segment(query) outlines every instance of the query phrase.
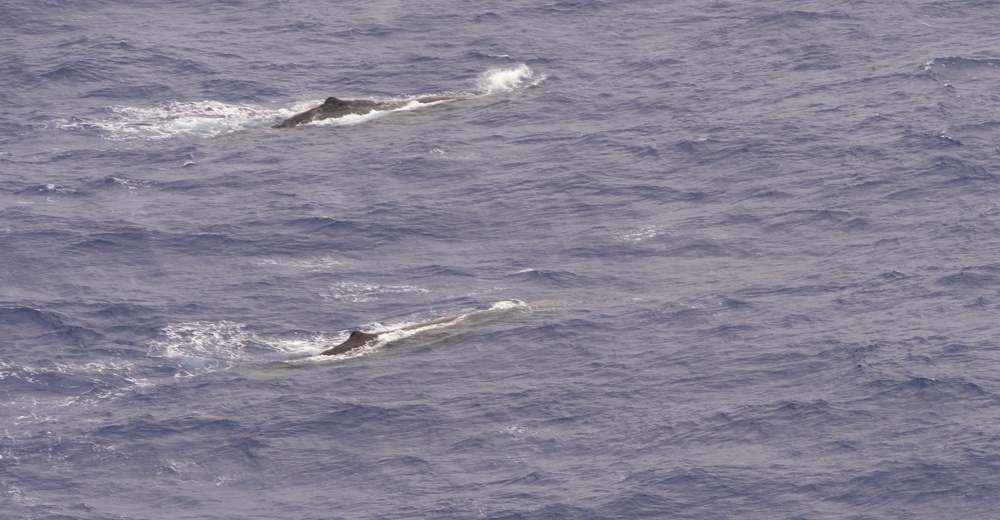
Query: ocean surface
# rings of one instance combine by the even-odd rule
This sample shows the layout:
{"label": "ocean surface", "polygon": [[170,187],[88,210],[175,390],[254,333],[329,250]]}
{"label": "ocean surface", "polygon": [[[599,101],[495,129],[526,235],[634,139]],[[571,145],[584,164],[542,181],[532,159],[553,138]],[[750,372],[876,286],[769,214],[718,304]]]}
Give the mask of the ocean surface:
{"label": "ocean surface", "polygon": [[[5,519],[884,519],[1000,517],[1000,33],[1000,1],[530,1],[41,0],[0,3],[0,515]],[[389,102],[441,95],[463,97],[278,130],[270,126],[331,96]],[[354,330],[380,333],[378,342],[342,356],[317,356]]]}

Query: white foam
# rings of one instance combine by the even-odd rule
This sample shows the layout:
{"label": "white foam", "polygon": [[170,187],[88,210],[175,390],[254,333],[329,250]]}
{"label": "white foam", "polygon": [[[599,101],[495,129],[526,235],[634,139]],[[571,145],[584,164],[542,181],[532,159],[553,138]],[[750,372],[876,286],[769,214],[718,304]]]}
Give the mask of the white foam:
{"label": "white foam", "polygon": [[368,355],[381,349],[385,344],[398,338],[391,335],[382,335],[375,341],[362,346],[337,355],[323,355],[320,353],[342,343],[348,339],[350,333],[345,333],[334,336],[329,336],[325,335],[317,336],[317,344],[307,352],[303,352],[302,355],[306,356],[285,362],[291,364],[318,363],[343,360]]}
{"label": "white foam", "polygon": [[[298,356],[311,356],[328,348],[333,341],[329,335],[319,334],[304,337],[275,339],[262,337],[247,328],[244,324],[227,321],[214,322],[195,322],[171,324],[161,329],[161,337],[150,344],[150,355],[170,360],[180,369],[175,377],[189,377],[195,373],[229,369],[249,360],[260,361],[260,350],[270,351],[276,354]],[[255,347],[259,352],[251,352]]]}
{"label": "white foam", "polygon": [[109,181],[115,185],[130,191],[137,191],[148,188],[152,184],[147,181],[115,177],[110,177]]}
{"label": "white foam", "polygon": [[345,264],[344,260],[329,255],[327,256],[304,259],[263,258],[256,262],[258,265],[299,268],[313,270],[329,270]]}
{"label": "white foam", "polygon": [[374,110],[365,114],[348,114],[338,117],[313,121],[307,124],[313,126],[331,126],[335,127],[342,126],[352,126],[371,121],[385,116],[392,112],[396,111],[396,109],[391,110]]}
{"label": "white foam", "polygon": [[497,302],[492,305],[489,310],[511,309],[528,307],[525,302],[518,300],[507,300]]}
{"label": "white foam", "polygon": [[97,129],[103,131],[105,139],[122,141],[140,139],[154,140],[188,136],[211,138],[265,125],[279,117],[293,115],[293,110],[274,110],[251,104],[232,104],[210,100],[186,102],[170,102],[151,107],[109,106],[107,118],[75,118],[59,122],[58,127],[66,129]]}
{"label": "white foam", "polygon": [[622,241],[629,242],[639,242],[662,235],[669,235],[670,233],[661,226],[655,225],[647,225],[628,230],[617,235],[617,238]]}
{"label": "white foam", "polygon": [[515,68],[501,69],[492,69],[485,72],[480,75],[477,81],[477,89],[484,95],[511,92],[537,85],[543,81],[546,77],[537,75],[526,64],[521,64]]}
{"label": "white foam", "polygon": [[217,360],[237,360],[245,357],[245,349],[248,343],[256,340],[255,335],[245,329],[245,325],[227,321],[219,322],[195,322],[166,325],[161,332],[162,338],[153,342],[151,346],[153,354],[168,357],[202,358]]}
{"label": "white foam", "polygon": [[365,114],[347,114],[339,117],[320,120],[307,123],[308,125],[321,126],[351,126],[356,125],[377,119],[396,112],[406,112],[447,102],[449,100],[441,100],[425,102],[421,102],[414,99],[394,108],[389,108],[381,110],[374,110]]}

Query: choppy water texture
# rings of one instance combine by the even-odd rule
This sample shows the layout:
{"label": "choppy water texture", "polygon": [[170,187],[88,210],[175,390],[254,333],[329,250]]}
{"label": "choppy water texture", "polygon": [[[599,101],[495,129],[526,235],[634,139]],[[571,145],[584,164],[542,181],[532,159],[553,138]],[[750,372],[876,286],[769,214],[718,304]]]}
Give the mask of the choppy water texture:
{"label": "choppy water texture", "polygon": [[[1000,211],[997,189],[1000,164],[1000,4],[974,1],[807,1],[309,2],[305,1],[7,2],[0,9],[0,503],[4,519],[696,518],[701,519],[996,518],[1000,496]],[[426,95],[460,95],[469,99],[280,130],[271,125],[326,98],[404,100]],[[344,356],[315,357],[354,329],[383,333],[379,342]],[[407,326],[448,316],[462,319],[415,332]]]}

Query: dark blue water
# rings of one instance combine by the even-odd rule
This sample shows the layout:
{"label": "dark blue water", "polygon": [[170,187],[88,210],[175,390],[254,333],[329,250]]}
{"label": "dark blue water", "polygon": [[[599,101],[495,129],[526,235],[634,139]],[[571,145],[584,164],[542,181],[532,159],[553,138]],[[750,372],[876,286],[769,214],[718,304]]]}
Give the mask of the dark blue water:
{"label": "dark blue water", "polygon": [[[997,2],[741,1],[383,2],[229,1],[225,2],[49,1],[0,5],[0,510],[4,519],[694,518],[703,519],[996,518],[1000,499],[1000,48]],[[458,95],[467,99],[278,131],[267,127],[328,97],[403,100],[426,95]],[[354,329],[383,333],[380,342],[345,356],[317,357]],[[460,320],[416,330],[404,327],[448,316]]]}

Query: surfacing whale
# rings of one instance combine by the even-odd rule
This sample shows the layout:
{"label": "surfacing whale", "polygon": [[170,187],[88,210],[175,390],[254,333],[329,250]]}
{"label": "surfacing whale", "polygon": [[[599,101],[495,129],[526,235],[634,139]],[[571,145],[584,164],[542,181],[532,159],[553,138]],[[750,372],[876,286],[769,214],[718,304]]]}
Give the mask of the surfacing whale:
{"label": "surfacing whale", "polygon": [[[393,331],[387,331],[380,333],[368,333],[357,330],[353,330],[346,341],[336,346],[320,353],[320,355],[335,355],[342,354],[361,347],[372,344],[379,340],[380,335]],[[444,325],[452,322],[456,322],[467,315],[461,315],[459,316],[447,317],[412,325],[405,326],[395,329],[395,331],[407,331],[416,330],[437,325]]]}
{"label": "surfacing whale", "polygon": [[322,105],[296,115],[272,126],[277,129],[288,128],[326,119],[337,118],[351,114],[364,115],[374,111],[392,110],[401,108],[415,101],[424,104],[463,99],[457,96],[429,96],[409,100],[380,102],[368,100],[344,100],[334,97],[328,97]]}
{"label": "surfacing whale", "polygon": [[422,343],[426,341],[432,342],[460,334],[487,324],[518,314],[558,306],[559,302],[551,300],[546,300],[529,303],[513,300],[499,302],[487,309],[476,310],[461,315],[445,317],[425,322],[395,328],[378,332],[365,332],[354,329],[345,341],[319,354],[325,356],[332,356],[349,352],[384,340],[403,343],[403,338],[413,336],[415,341]]}

